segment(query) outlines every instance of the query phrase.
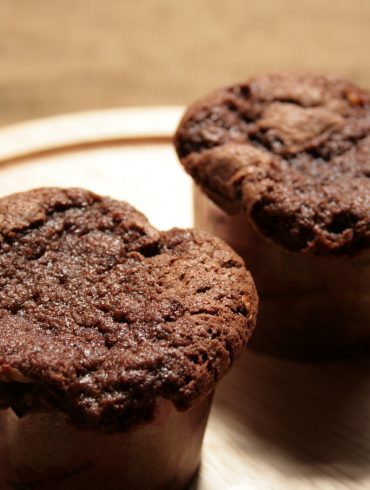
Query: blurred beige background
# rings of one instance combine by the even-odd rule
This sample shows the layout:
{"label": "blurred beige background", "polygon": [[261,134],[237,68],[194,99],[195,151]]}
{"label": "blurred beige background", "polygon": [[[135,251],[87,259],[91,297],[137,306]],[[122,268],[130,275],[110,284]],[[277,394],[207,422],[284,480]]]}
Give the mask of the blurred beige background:
{"label": "blurred beige background", "polygon": [[245,78],[255,73],[283,70],[325,72],[347,77],[365,86],[370,86],[369,48],[370,44],[370,0],[135,0],[0,0],[0,125],[52,114],[117,106],[183,104],[215,87]]}

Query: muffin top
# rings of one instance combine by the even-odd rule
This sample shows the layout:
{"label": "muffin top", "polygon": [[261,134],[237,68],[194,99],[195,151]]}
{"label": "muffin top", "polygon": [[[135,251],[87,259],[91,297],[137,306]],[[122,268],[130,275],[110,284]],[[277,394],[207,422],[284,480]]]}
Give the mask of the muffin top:
{"label": "muffin top", "polygon": [[123,430],[153,418],[158,396],[170,400],[179,409],[186,409],[210,392],[239,355],[255,324],[257,297],[253,281],[240,258],[224,243],[203,232],[175,229],[161,233],[150,225],[145,217],[128,204],[79,189],[44,188],[0,198],[0,400],[3,408],[10,406],[20,416],[33,410],[59,409],[75,423],[105,430]]}
{"label": "muffin top", "polygon": [[370,247],[370,93],[344,81],[323,76],[303,75],[268,75],[254,78],[245,83],[219,90],[194,104],[185,113],[175,136],[175,145],[182,164],[209,197],[228,213],[244,211],[262,233],[287,249],[298,252],[314,254],[353,254]]}

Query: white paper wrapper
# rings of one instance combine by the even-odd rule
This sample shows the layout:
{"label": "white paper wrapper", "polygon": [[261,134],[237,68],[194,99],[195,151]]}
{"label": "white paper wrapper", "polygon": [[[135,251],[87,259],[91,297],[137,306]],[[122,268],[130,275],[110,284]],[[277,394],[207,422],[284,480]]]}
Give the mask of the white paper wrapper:
{"label": "white paper wrapper", "polygon": [[283,356],[312,358],[343,355],[369,348],[370,342],[370,252],[363,253],[354,258],[306,256],[290,252],[258,234],[243,215],[229,216],[209,200],[198,188],[194,186],[194,205],[195,227],[209,232],[221,238],[234,248],[244,259],[255,280],[260,299],[260,304],[256,330],[250,344],[252,348]]}
{"label": "white paper wrapper", "polygon": [[200,461],[201,447],[212,398],[211,394],[204,400],[186,412],[179,412],[167,401],[160,399],[155,420],[126,433],[109,434],[88,430],[83,430],[71,424],[60,412],[35,413],[18,418],[11,409],[0,411],[0,490],[147,490],[186,489],[196,472]]}

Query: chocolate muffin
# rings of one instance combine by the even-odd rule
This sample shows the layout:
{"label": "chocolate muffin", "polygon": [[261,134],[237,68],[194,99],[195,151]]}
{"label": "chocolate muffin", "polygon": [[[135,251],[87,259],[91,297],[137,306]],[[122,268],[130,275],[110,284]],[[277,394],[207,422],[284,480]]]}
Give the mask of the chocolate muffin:
{"label": "chocolate muffin", "polygon": [[143,215],[127,204],[80,189],[45,188],[0,198],[0,397],[3,410],[1,420],[1,489],[38,488],[69,489],[94,488],[119,489],[124,481],[126,489],[184,488],[195,473],[212,393],[217,382],[229,369],[244,347],[255,325],[257,298],[252,278],[237,255],[220,240],[200,231],[175,229],[162,233],[151,226]]}
{"label": "chocolate muffin", "polygon": [[175,136],[175,146],[181,162],[199,187],[195,191],[195,226],[210,230],[223,238],[245,257],[248,266],[254,275],[261,300],[258,331],[252,342],[257,347],[272,352],[292,355],[342,353],[369,342],[370,278],[370,93],[348,82],[323,76],[305,75],[267,75],[254,78],[244,83],[219,90],[194,104],[185,113]]}

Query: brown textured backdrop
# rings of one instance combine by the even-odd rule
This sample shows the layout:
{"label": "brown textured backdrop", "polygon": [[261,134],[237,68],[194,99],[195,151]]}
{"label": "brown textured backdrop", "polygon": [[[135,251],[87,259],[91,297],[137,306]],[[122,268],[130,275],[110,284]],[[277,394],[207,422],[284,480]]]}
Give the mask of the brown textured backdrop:
{"label": "brown textured backdrop", "polygon": [[157,104],[179,104],[186,103],[214,87],[244,78],[255,73],[283,70],[325,72],[346,77],[370,88],[370,0],[96,0],[0,0],[0,125],[57,113],[117,106]]}

